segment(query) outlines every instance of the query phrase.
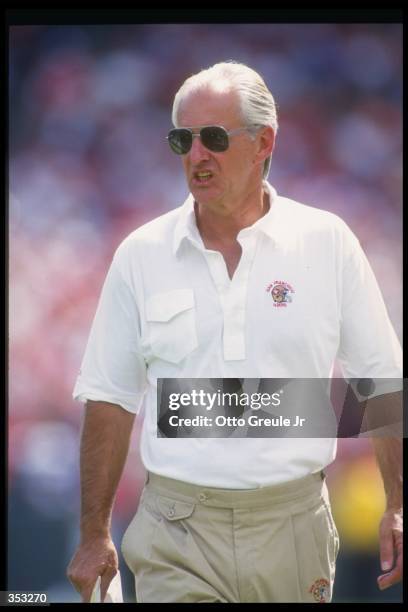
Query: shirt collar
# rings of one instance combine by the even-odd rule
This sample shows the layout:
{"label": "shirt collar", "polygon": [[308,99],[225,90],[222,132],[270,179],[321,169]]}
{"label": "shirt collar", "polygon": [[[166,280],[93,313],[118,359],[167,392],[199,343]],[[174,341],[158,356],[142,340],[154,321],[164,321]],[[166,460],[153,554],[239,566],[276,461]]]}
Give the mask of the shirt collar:
{"label": "shirt collar", "polygon": [[199,244],[202,243],[201,237],[197,227],[194,209],[194,198],[191,192],[180,209],[180,214],[175,227],[173,245],[173,254],[177,253],[183,240],[187,238]]}
{"label": "shirt collar", "polygon": [[[175,227],[173,245],[173,253],[177,254],[183,240],[187,238],[201,248],[205,248],[197,227],[194,209],[194,198],[191,192],[180,209],[180,215]],[[270,207],[268,212],[251,226],[243,229],[250,231],[260,231],[272,239],[277,245],[278,239],[277,229],[279,208],[280,208],[278,195],[275,189],[269,182],[265,180],[264,184],[269,193],[270,203]]]}

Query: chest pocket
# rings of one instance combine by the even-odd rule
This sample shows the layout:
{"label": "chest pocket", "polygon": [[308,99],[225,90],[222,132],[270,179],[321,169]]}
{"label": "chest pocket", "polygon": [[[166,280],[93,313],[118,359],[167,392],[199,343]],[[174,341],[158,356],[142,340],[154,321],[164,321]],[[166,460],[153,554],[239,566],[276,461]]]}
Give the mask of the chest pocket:
{"label": "chest pocket", "polygon": [[194,293],[192,289],[181,289],[152,295],[146,302],[146,319],[148,323],[148,340],[153,355],[172,363],[178,363],[196,348],[198,344],[196,328]]}

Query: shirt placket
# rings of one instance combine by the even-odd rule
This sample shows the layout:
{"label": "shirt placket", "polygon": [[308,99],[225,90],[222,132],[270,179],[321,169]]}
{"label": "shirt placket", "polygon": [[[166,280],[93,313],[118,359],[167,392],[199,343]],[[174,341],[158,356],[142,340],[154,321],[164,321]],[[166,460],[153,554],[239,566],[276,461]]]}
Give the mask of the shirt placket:
{"label": "shirt placket", "polygon": [[246,359],[246,340],[245,336],[246,318],[246,304],[250,269],[255,255],[256,235],[252,233],[238,238],[242,248],[241,258],[232,280],[229,278],[227,268],[222,254],[216,251],[205,251],[204,253],[219,297],[223,315],[223,356],[226,361],[237,361]]}

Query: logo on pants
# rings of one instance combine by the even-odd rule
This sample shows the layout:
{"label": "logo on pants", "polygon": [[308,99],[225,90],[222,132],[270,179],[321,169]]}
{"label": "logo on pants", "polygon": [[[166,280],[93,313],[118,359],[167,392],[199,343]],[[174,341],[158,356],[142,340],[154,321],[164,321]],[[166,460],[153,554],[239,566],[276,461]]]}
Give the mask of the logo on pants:
{"label": "logo on pants", "polygon": [[329,581],[323,578],[322,578],[315,581],[309,589],[309,593],[312,593],[314,598],[316,602],[322,603],[326,603],[329,599],[330,589]]}

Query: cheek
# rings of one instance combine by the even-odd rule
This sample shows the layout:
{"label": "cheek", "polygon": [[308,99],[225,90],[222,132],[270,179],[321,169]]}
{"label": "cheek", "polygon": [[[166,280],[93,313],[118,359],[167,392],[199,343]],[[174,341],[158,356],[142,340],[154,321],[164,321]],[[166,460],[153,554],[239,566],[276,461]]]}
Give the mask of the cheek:
{"label": "cheek", "polygon": [[188,174],[189,166],[187,156],[182,156],[182,163],[183,169],[186,175]]}
{"label": "cheek", "polygon": [[247,177],[251,171],[252,167],[250,160],[246,152],[242,152],[242,154],[237,155],[232,159],[229,160],[228,167],[229,175],[234,176],[234,180],[240,182],[245,181]]}

